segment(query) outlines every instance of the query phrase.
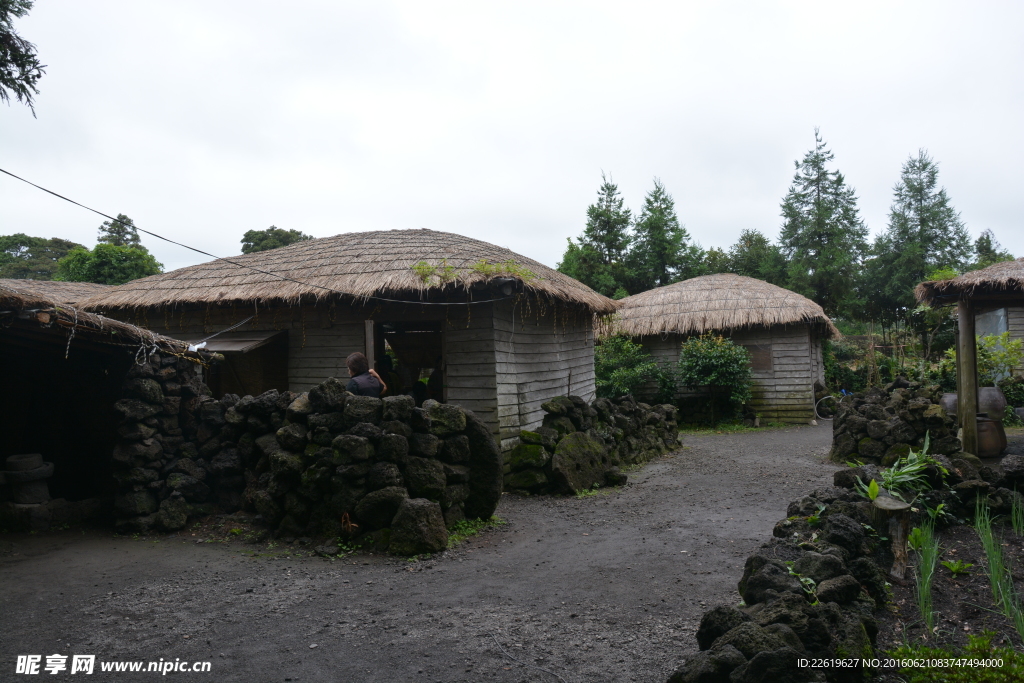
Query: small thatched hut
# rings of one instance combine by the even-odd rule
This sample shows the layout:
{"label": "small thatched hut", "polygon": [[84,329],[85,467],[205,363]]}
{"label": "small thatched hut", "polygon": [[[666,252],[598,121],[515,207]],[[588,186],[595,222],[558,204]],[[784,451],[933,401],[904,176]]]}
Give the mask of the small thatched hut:
{"label": "small thatched hut", "polygon": [[973,419],[963,420],[964,416],[973,416],[977,413],[978,403],[977,351],[976,336],[1009,332],[1011,339],[1024,339],[1024,257],[1012,261],[997,263],[986,268],[969,272],[950,280],[923,282],[916,287],[915,294],[918,301],[933,307],[957,304],[959,332],[957,347],[958,412],[963,433],[962,438],[964,451],[978,453],[977,422]]}
{"label": "small thatched hut", "polygon": [[716,274],[693,278],[622,299],[618,303],[617,314],[599,331],[603,335],[623,334],[637,339],[660,364],[674,365],[678,362],[681,342],[690,336],[713,332],[726,336],[747,349],[751,356],[754,384],[751,407],[762,419],[797,423],[814,419],[814,382],[825,380],[820,341],[840,335],[820,306],[799,294],[753,278],[731,274]]}
{"label": "small thatched hut", "polygon": [[[158,354],[193,367],[210,360],[210,355],[188,351],[187,344],[129,324],[78,309],[64,300],[103,290],[102,285],[0,279],[0,375],[4,377],[0,392],[0,471],[8,456],[39,452],[53,467],[48,489],[55,499],[73,502],[113,495],[111,454],[118,439],[118,418],[113,407],[124,395],[122,386],[131,367]],[[10,510],[0,505],[0,517],[6,518]],[[12,521],[0,519],[0,526]],[[15,499],[14,503],[31,502]]]}
{"label": "small thatched hut", "polygon": [[227,359],[208,381],[215,393],[257,394],[268,389],[304,391],[332,376],[347,377],[345,357],[356,350],[374,360],[390,351],[407,372],[406,385],[433,371],[442,388],[437,398],[475,411],[501,439],[504,449],[513,446],[520,429],[537,427],[544,416],[539,404],[557,395],[574,394],[591,400],[595,392],[593,368],[593,317],[614,311],[614,303],[567,276],[510,250],[455,234],[425,230],[400,230],[346,234],[301,242],[269,251],[214,261],[130,282],[88,299],[86,307],[197,343],[206,338],[208,350],[222,352]]}

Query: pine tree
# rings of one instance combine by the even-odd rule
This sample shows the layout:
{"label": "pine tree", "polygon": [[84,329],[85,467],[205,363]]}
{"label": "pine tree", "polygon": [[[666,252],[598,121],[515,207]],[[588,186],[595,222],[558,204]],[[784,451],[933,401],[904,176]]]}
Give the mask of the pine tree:
{"label": "pine tree", "polygon": [[142,245],[137,230],[131,218],[123,214],[118,214],[116,220],[105,221],[98,230],[100,234],[96,242],[118,246],[125,246],[140,249],[147,251]]}
{"label": "pine tree", "polygon": [[886,324],[909,321],[909,316],[916,306],[913,291],[917,284],[939,269],[961,271],[968,265],[972,250],[970,238],[958,212],[951,205],[945,189],[938,187],[938,164],[922,149],[903,164],[900,181],[896,184],[887,229],[877,237],[872,248],[872,258],[867,267],[865,289],[871,315]]}
{"label": "pine tree", "polygon": [[583,234],[575,242],[570,238],[563,259],[558,265],[558,270],[576,279],[602,294],[609,297],[620,298],[627,295],[627,275],[625,262],[630,243],[629,227],[632,219],[630,210],[626,208],[615,184],[602,174],[602,184],[598,192],[598,201],[587,208],[587,221]]}
{"label": "pine tree", "polygon": [[972,270],[983,268],[999,262],[1014,260],[1013,254],[1003,248],[1001,244],[997,241],[993,232],[987,229],[982,232],[974,244],[975,259],[969,268]]}
{"label": "pine tree", "polygon": [[827,170],[826,165],[835,157],[822,140],[816,127],[815,132],[815,148],[807,153],[802,161],[795,162],[796,171],[793,181],[781,207],[784,221],[779,241],[783,254],[789,261],[787,271],[789,287],[815,301],[831,316],[849,310],[855,303],[854,286],[866,246],[867,229],[860,218],[854,189],[847,186],[841,172]]}
{"label": "pine tree", "polygon": [[655,178],[653,189],[646,195],[644,205],[634,225],[633,243],[627,261],[632,277],[631,293],[637,293],[699,275],[703,272],[704,252],[699,246],[692,244],[689,233],[679,223],[675,210],[674,202],[659,179]]}
{"label": "pine tree", "polygon": [[24,102],[35,117],[33,96],[38,93],[37,82],[45,72],[45,66],[39,60],[35,45],[20,36],[13,26],[13,19],[25,16],[33,6],[32,0],[0,0],[0,102],[9,102],[12,95],[19,101]]}

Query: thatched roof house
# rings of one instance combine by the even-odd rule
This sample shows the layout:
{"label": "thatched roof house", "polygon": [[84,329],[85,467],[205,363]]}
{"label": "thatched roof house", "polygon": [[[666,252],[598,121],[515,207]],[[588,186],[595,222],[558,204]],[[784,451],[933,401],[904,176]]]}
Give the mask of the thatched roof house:
{"label": "thatched roof house", "polygon": [[716,274],[693,278],[622,299],[618,303],[618,312],[601,326],[600,336],[622,334],[638,339],[659,362],[670,366],[678,362],[681,342],[687,337],[712,332],[727,336],[750,351],[755,387],[751,407],[764,419],[789,422],[805,422],[814,418],[814,382],[825,380],[820,341],[840,336],[838,331],[819,305],[799,294],[753,278],[732,274]]}
{"label": "thatched roof house", "polygon": [[270,388],[303,391],[331,376],[348,377],[344,361],[349,352],[362,351],[373,360],[389,350],[412,375],[405,378],[407,384],[440,365],[444,399],[477,412],[510,447],[520,428],[539,425],[542,415],[540,404],[556,395],[570,393],[588,398],[594,395],[592,317],[614,311],[614,303],[567,276],[505,248],[455,234],[425,230],[398,230],[346,234],[300,242],[274,250],[218,260],[130,282],[96,295],[84,302],[87,307],[195,342],[212,335],[207,347],[227,354],[219,376],[209,378],[215,393],[258,393]]}
{"label": "thatched roof house", "polygon": [[1024,257],[1011,261],[997,263],[982,269],[968,272],[950,280],[923,282],[916,287],[915,294],[918,301],[933,306],[957,305],[959,330],[957,353],[958,406],[964,451],[977,453],[977,422],[973,419],[963,420],[964,416],[975,416],[978,407],[977,392],[978,385],[976,336],[1009,332],[1012,339],[1024,339]]}

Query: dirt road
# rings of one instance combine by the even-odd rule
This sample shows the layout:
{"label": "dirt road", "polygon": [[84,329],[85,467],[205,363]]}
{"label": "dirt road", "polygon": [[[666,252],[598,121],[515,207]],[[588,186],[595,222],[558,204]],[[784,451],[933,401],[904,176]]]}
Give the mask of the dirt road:
{"label": "dirt road", "polygon": [[[746,555],[768,538],[790,499],[830,482],[835,467],[824,462],[832,430],[826,426],[686,437],[685,447],[632,474],[628,486],[580,499],[504,496],[497,513],[507,523],[431,560],[412,562],[380,555],[358,554],[339,560],[295,556],[298,546],[256,546],[240,542],[208,543],[190,533],[134,539],[80,530],[0,537],[0,681],[35,679],[14,674],[17,654],[49,655],[93,654],[100,661],[210,661],[210,673],[100,673],[98,663],[92,681],[411,681],[469,681],[662,682],[696,646],[693,635],[705,605],[737,601],[736,586]],[[66,671],[45,680],[80,680]]]}

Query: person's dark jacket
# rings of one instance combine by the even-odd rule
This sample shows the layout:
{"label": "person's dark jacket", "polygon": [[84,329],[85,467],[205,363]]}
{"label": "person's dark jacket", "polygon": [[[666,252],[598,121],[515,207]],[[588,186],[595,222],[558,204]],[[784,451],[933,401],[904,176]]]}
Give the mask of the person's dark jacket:
{"label": "person's dark jacket", "polygon": [[346,386],[346,390],[356,395],[379,398],[382,388],[381,383],[372,375],[368,371],[350,379]]}

